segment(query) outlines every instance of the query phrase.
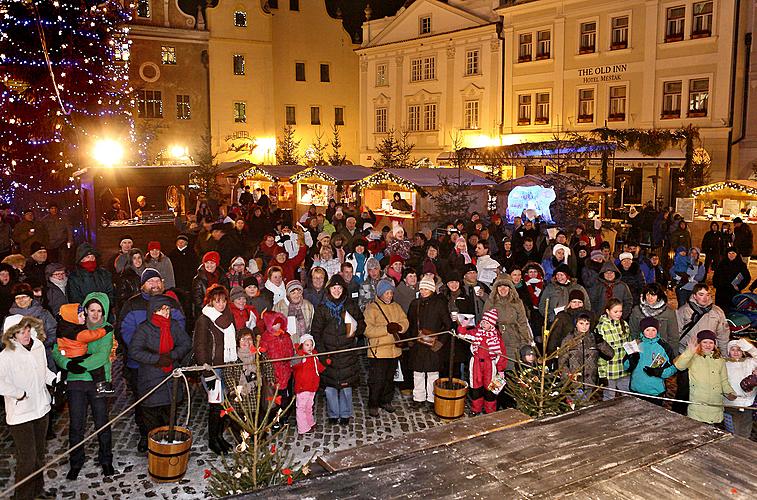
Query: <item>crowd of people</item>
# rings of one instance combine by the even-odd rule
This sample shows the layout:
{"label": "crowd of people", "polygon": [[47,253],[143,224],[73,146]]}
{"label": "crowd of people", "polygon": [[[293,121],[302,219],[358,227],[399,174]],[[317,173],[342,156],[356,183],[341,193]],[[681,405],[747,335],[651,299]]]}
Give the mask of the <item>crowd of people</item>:
{"label": "crowd of people", "polygon": [[[734,219],[735,232],[714,225],[702,243],[707,259],[692,244],[685,222],[669,209],[658,212],[649,204],[631,220],[631,228],[617,249],[606,239],[599,218],[571,228],[548,228],[538,218],[516,217],[512,224],[493,212],[453,221],[433,233],[406,234],[402,224],[378,228],[372,211],[332,201],[323,213],[314,205],[294,224],[266,200],[248,192],[218,215],[207,202],[198,207],[197,221],[176,237],[173,248],[123,235],[113,258],[105,261],[89,243],[80,243],[66,261],[66,251],[72,248],[69,228],[59,223],[51,205],[48,224],[37,223],[31,210],[19,221],[6,211],[0,220],[0,305],[4,348],[0,355],[0,392],[5,398],[6,418],[17,449],[17,480],[43,465],[45,438],[54,434],[52,423],[68,404],[70,446],[83,440],[88,409],[97,428],[108,421],[114,361],[121,360],[123,375],[135,398],[151,393],[135,410],[140,452],[146,452],[149,431],[167,424],[171,399],[168,383],[154,390],[177,366],[206,366],[199,379],[208,396],[208,448],[221,455],[233,449],[224,432],[237,439],[241,429],[224,413],[226,400],[252,418],[259,418],[256,385],[262,384],[261,405],[277,410],[290,408],[299,434],[316,429],[313,408],[322,390],[329,425],[349,426],[353,415],[353,391],[363,380],[363,357],[367,358],[368,415],[395,412],[396,388],[419,408],[433,407],[435,381],[452,376],[468,381],[471,415],[515,404],[506,393],[491,390],[490,381],[535,362],[539,354],[559,353],[552,369],[579,382],[578,397],[589,397],[593,386],[603,386],[603,400],[630,391],[661,405],[665,396],[696,403],[674,403],[674,409],[703,422],[719,425],[726,415],[735,434],[750,437],[757,382],[757,350],[747,339],[732,339],[726,317],[734,296],[748,286],[751,278],[746,262],[752,251],[748,225]],[[99,434],[99,463],[105,476],[114,474],[110,429]],[[15,491],[21,498],[45,496],[42,474]],[[76,479],[86,459],[82,448],[70,455],[68,479]],[[667,298],[675,289],[676,307]],[[711,276],[715,298],[705,280]],[[274,426],[290,418],[285,412]],[[452,344],[450,331],[461,338]]]}

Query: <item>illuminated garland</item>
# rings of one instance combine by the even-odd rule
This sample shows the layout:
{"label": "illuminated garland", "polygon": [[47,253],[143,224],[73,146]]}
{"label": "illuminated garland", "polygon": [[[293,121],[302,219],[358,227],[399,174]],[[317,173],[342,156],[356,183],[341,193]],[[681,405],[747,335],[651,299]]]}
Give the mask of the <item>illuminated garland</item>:
{"label": "illuminated garland", "polygon": [[693,189],[691,194],[695,197],[706,194],[725,189],[730,189],[748,194],[753,196],[757,196],[757,189],[731,181],[723,181]]}
{"label": "illuminated garland", "polygon": [[315,177],[334,184],[338,184],[339,180],[332,176],[322,171],[317,167],[310,167],[297,173],[289,178],[289,183],[295,184],[301,180],[306,179],[311,177]]}
{"label": "illuminated garland", "polygon": [[398,185],[410,191],[423,191],[420,187],[411,182],[385,170],[380,171],[354,183],[353,188],[352,189],[356,191],[363,189],[369,189],[378,185],[390,183]]}
{"label": "illuminated garland", "polygon": [[239,179],[241,180],[256,176],[260,176],[264,177],[272,182],[277,182],[279,178],[277,178],[265,170],[257,166],[253,166],[246,170],[239,175]]}

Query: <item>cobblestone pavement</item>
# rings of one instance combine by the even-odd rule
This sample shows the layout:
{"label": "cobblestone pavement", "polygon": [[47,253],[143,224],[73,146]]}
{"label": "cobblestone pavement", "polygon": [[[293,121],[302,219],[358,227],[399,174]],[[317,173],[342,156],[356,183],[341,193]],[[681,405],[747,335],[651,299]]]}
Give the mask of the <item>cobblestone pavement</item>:
{"label": "cobblestone pavement", "polygon": [[[113,430],[114,467],[119,474],[105,479],[95,461],[97,457],[97,439],[93,439],[85,445],[87,461],[76,482],[70,482],[65,479],[69,464],[65,460],[46,472],[46,488],[56,494],[58,499],[126,499],[147,498],[186,499],[207,498],[203,471],[211,464],[220,464],[220,459],[207,448],[207,408],[202,387],[190,385],[192,398],[190,428],[193,433],[193,443],[187,475],[178,483],[155,483],[148,477],[146,454],[137,453],[138,432],[131,413],[115,424]],[[321,392],[316,398],[316,429],[303,436],[297,434],[293,415],[286,439],[279,446],[288,447],[295,460],[302,462],[314,456],[395,437],[437,426],[444,423],[428,409],[415,407],[410,397],[403,397],[396,391],[395,402],[396,411],[393,415],[382,410],[379,418],[371,418],[367,413],[367,388],[365,384],[353,392],[354,417],[348,426],[328,424],[325,410],[325,398]],[[15,466],[13,444],[5,420],[4,412],[0,407],[0,418],[3,423],[0,427],[0,492],[11,484]],[[68,410],[55,421],[56,438],[48,442],[47,460],[63,452],[68,448]],[[111,418],[131,404],[132,396],[119,375],[120,365],[118,361],[114,365],[116,396],[112,401]],[[94,430],[90,417],[87,435]],[[186,412],[182,411],[178,422],[184,422]],[[227,432],[226,440],[233,440]]]}

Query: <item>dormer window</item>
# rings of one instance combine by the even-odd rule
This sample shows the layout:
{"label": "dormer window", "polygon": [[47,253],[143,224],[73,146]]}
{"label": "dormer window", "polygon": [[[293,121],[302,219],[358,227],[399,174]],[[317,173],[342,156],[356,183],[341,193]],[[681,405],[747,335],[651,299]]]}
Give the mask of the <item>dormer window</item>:
{"label": "dormer window", "polygon": [[419,19],[419,34],[422,35],[431,33],[431,16],[424,16]]}

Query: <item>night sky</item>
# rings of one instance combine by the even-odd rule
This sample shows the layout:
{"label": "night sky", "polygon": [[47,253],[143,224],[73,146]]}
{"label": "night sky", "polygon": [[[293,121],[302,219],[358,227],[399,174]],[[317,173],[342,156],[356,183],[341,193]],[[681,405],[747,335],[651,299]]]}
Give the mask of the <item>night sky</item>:
{"label": "night sky", "polygon": [[403,4],[411,2],[408,0],[325,0],[329,13],[334,17],[338,6],[341,9],[345,28],[354,38],[355,33],[362,33],[361,25],[364,20],[364,12],[366,4],[370,2],[372,10],[372,19],[377,19],[395,14]]}

